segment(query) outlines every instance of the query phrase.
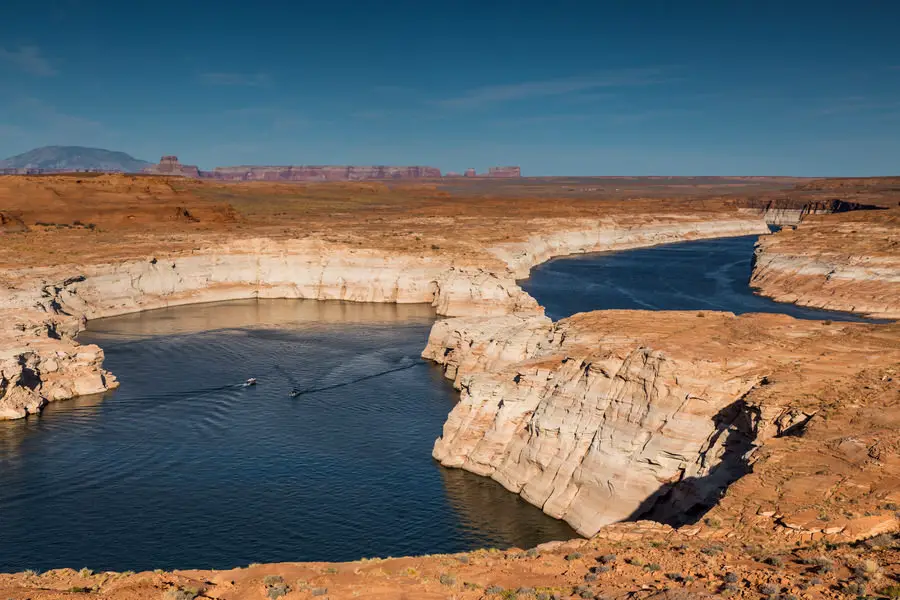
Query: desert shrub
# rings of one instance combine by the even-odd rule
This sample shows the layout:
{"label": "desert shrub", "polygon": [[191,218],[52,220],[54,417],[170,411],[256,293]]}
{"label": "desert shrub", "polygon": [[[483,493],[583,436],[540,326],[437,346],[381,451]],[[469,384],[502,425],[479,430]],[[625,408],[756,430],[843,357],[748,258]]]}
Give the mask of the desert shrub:
{"label": "desert shrub", "polygon": [[598,567],[595,567],[595,572],[598,573],[606,573],[610,571],[612,569],[608,566],[606,565],[602,565]]}
{"label": "desert shrub", "polygon": [[866,580],[866,581],[874,579],[880,574],[880,566],[875,560],[864,560],[855,566],[853,570],[855,576],[859,579]]}
{"label": "desert shrub", "polygon": [[609,564],[615,562],[616,558],[616,554],[605,554],[597,558],[598,561],[604,564]]}
{"label": "desert shrub", "polygon": [[657,572],[661,570],[661,566],[659,564],[655,563],[649,563],[651,564],[647,564],[644,568],[648,571],[653,572]]}
{"label": "desert shrub", "polygon": [[888,547],[893,545],[894,539],[892,535],[885,533],[868,539],[865,541],[865,545],[872,548]]}
{"label": "desert shrub", "polygon": [[809,580],[809,584],[812,586],[820,585],[823,583],[822,579],[818,578],[819,577],[814,577]]}
{"label": "desert shrub", "polygon": [[638,558],[626,558],[625,562],[633,566],[642,567],[644,564],[642,560]]}
{"label": "desert shrub", "polygon": [[764,595],[768,596],[772,596],[778,593],[779,589],[775,585],[771,584],[762,584],[759,588],[759,592]]}
{"label": "desert shrub", "polygon": [[665,574],[666,577],[671,580],[677,582],[684,582],[685,578],[681,573],[678,573],[670,572]]}
{"label": "desert shrub", "polygon": [[550,594],[549,594],[545,592],[538,592],[536,596],[536,600],[550,600]]}
{"label": "desert shrub", "polygon": [[480,589],[482,586],[476,583],[472,582],[464,582],[463,585],[464,589]]}
{"label": "desert shrub", "polygon": [[584,581],[589,582],[593,582],[597,580],[598,576],[594,573],[587,573],[584,577]]}
{"label": "desert shrub", "polygon": [[823,557],[819,557],[812,560],[814,567],[815,572],[820,574],[832,572],[834,568],[833,563],[830,559]]}
{"label": "desert shrub", "polygon": [[501,586],[492,585],[485,589],[485,593],[489,595],[497,595],[501,594],[504,590]]}
{"label": "desert shrub", "polygon": [[163,596],[163,600],[193,600],[200,594],[200,590],[193,588],[173,588],[166,591]]}
{"label": "desert shrub", "polygon": [[276,600],[281,597],[287,595],[290,591],[290,587],[283,583],[277,583],[267,588],[267,597],[271,600]]}
{"label": "desert shrub", "polygon": [[539,552],[536,548],[531,548],[526,551],[526,556],[530,558],[534,558],[538,557],[540,553]]}
{"label": "desert shrub", "polygon": [[89,577],[93,575],[93,571],[87,568],[83,568],[79,571],[79,575],[84,578],[85,578]]}
{"label": "desert shrub", "polygon": [[469,564],[470,560],[469,556],[463,555],[461,556],[456,557],[458,562],[462,564]]}
{"label": "desert shrub", "polygon": [[783,566],[783,561],[780,557],[774,556],[770,556],[765,558],[763,562],[767,564],[772,566],[779,567]]}
{"label": "desert shrub", "polygon": [[505,600],[516,600],[517,596],[517,591],[509,589],[511,590],[505,590],[500,593],[500,597]]}
{"label": "desert shrub", "polygon": [[569,554],[565,555],[565,560],[569,561],[581,559],[583,555],[579,552],[574,552]]}
{"label": "desert shrub", "polygon": [[266,575],[263,579],[263,583],[266,587],[270,587],[277,584],[284,583],[284,581],[282,577],[278,575]]}
{"label": "desert shrub", "polygon": [[739,581],[739,577],[733,572],[727,572],[724,577],[724,581],[728,583],[736,583]]}
{"label": "desert shrub", "polygon": [[702,553],[709,556],[714,556],[722,553],[723,549],[722,546],[715,544],[705,546],[699,551]]}
{"label": "desert shrub", "polygon": [[519,595],[530,596],[534,596],[536,592],[534,588],[526,587],[521,587],[515,592]]}
{"label": "desert shrub", "polygon": [[93,591],[93,589],[89,587],[80,586],[76,586],[69,589],[70,594],[71,593],[89,593]]}
{"label": "desert shrub", "polygon": [[866,592],[866,587],[865,583],[859,582],[845,582],[841,587],[841,591],[849,595],[861,596],[865,596]]}
{"label": "desert shrub", "polygon": [[322,596],[327,594],[328,593],[328,589],[324,587],[315,587],[317,588],[312,588],[311,593],[312,596]]}
{"label": "desert shrub", "polygon": [[448,586],[452,586],[456,584],[456,579],[454,575],[448,574],[441,574],[439,578],[440,583]]}
{"label": "desert shrub", "polygon": [[721,527],[721,521],[713,517],[708,518],[704,519],[704,523],[708,526],[712,528],[717,528]]}
{"label": "desert shrub", "polygon": [[891,600],[900,600],[900,585],[895,584],[895,585],[888,586],[879,590],[879,594]]}

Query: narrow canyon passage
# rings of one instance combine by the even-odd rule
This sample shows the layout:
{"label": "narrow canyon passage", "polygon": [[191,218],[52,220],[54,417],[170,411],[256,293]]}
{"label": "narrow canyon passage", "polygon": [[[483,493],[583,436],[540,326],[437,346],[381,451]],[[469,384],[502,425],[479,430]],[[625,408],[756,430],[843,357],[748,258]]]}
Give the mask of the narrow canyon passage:
{"label": "narrow canyon passage", "polygon": [[528,279],[518,283],[545,308],[547,316],[556,320],[581,312],[605,309],[662,310],[708,310],[725,311],[741,314],[751,312],[780,313],[803,319],[870,322],[867,318],[849,313],[816,309],[779,302],[757,295],[749,285],[756,236],[738,237],[682,242],[626,251],[595,253],[556,258],[534,267]]}
{"label": "narrow canyon passage", "polygon": [[[309,560],[354,560],[360,557],[452,552],[480,547],[521,545],[575,536],[570,529],[486,478],[441,467],[430,458],[431,446],[458,395],[435,367],[418,357],[436,315],[428,305],[359,304],[332,301],[270,300],[217,303],[151,311],[93,321],[79,339],[103,346],[107,365],[123,383],[115,392],[51,404],[42,414],[22,421],[0,422],[0,569],[8,571],[66,566],[100,569],[223,568],[258,562]],[[240,384],[248,377],[258,377],[258,386],[243,388]],[[292,388],[308,392],[291,399]]]}

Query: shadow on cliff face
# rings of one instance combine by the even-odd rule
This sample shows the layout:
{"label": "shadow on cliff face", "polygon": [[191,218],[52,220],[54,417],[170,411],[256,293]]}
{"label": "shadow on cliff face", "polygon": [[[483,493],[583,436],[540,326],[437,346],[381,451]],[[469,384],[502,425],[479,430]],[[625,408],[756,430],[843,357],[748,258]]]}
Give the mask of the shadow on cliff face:
{"label": "shadow on cliff face", "polygon": [[716,460],[715,454],[721,453],[716,464],[703,476],[688,477],[661,487],[641,504],[625,521],[651,520],[677,527],[696,523],[721,498],[728,486],[751,471],[748,455],[754,447],[761,415],[756,407],[748,406],[743,399],[739,399],[721,410],[713,417],[714,431],[698,460],[704,464]]}

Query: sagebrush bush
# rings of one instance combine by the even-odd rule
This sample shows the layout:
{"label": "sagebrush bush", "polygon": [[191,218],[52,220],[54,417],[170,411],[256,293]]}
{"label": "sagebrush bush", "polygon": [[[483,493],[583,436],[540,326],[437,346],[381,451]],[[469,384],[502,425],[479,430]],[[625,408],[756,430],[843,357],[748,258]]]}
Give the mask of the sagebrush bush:
{"label": "sagebrush bush", "polygon": [[452,586],[456,584],[456,577],[451,574],[441,574],[439,578],[440,583],[448,586]]}
{"label": "sagebrush bush", "polygon": [[200,591],[194,588],[173,588],[166,591],[163,596],[163,600],[194,600],[199,595]]}
{"label": "sagebrush bush", "polygon": [[270,600],[276,600],[281,597],[287,595],[290,591],[290,587],[283,583],[277,583],[270,586],[267,591],[267,595]]}

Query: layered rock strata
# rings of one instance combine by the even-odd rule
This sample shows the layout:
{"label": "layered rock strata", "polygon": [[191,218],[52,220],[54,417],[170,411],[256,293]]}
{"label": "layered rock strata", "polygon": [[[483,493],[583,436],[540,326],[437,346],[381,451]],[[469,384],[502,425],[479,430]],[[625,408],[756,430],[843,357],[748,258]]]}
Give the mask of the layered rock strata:
{"label": "layered rock strata", "polygon": [[[461,401],[450,414],[432,455],[443,464],[489,476],[554,517],[565,519],[581,534],[592,536],[609,523],[645,516],[675,524],[690,523],[717,502],[724,488],[747,473],[760,444],[806,424],[817,409],[811,406],[792,406],[792,397],[840,370],[817,371],[815,355],[835,354],[832,339],[855,326],[830,331],[827,325],[774,315],[735,316],[728,313],[677,313],[630,311],[605,311],[579,314],[556,323],[535,315],[451,319],[435,325],[423,356],[445,366],[445,373],[461,391]],[[900,358],[894,330],[880,340],[879,364],[895,365]],[[784,501],[779,510],[799,513],[817,504],[812,496],[800,506]],[[862,349],[848,346],[828,364],[846,360],[854,371],[852,355]],[[795,376],[775,390],[774,379],[787,370]]]}
{"label": "layered rock strata", "polygon": [[894,209],[850,213],[841,217],[815,217],[808,219],[796,230],[787,230],[760,239],[757,245],[751,284],[763,294],[782,302],[791,302],[808,306],[862,313],[889,319],[900,318],[900,213]]}
{"label": "layered rock strata", "polygon": [[[468,260],[391,254],[380,251],[337,246],[318,241],[276,241],[262,238],[242,240],[190,253],[76,267],[29,268],[2,272],[7,285],[0,295],[3,316],[8,324],[0,348],[27,347],[38,358],[69,350],[42,347],[49,330],[61,321],[77,325],[57,328],[55,335],[76,348],[71,338],[83,320],[184,304],[250,298],[303,298],[368,302],[431,303],[441,316],[500,315],[518,312],[541,314],[540,306],[514,282],[527,266],[556,254],[645,245],[667,241],[759,232],[764,226],[760,221],[723,220],[717,223],[687,222],[680,226],[621,227],[601,226],[585,231],[562,231],[533,240],[536,250],[522,254],[519,245],[495,247],[492,252],[508,261],[509,270],[487,270]],[[83,385],[84,373],[92,370],[95,382],[114,381],[101,369],[102,353],[96,348],[92,358],[75,350],[77,369],[71,371],[73,392],[91,393],[107,389],[101,385]],[[34,398],[25,410],[17,408],[3,413],[0,418],[22,417],[43,405]],[[17,384],[0,393],[0,401],[16,407],[24,406],[21,394],[7,398]],[[31,389],[45,401],[71,397],[57,392],[44,394]],[[6,357],[23,362],[30,360],[22,353]],[[29,323],[46,323],[40,332]],[[40,379],[45,370],[37,370]]]}
{"label": "layered rock strata", "polygon": [[819,200],[800,197],[796,198],[784,197],[775,198],[749,198],[736,201],[741,213],[750,216],[761,216],[767,223],[778,226],[797,226],[805,219],[811,216],[839,213],[860,210],[870,210],[878,207],[874,205],[838,199]]}

